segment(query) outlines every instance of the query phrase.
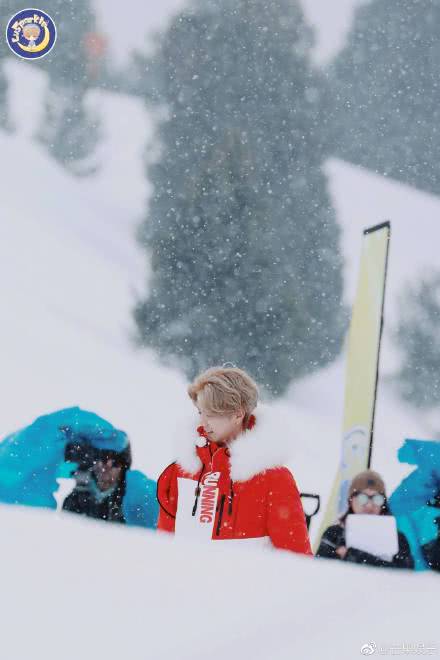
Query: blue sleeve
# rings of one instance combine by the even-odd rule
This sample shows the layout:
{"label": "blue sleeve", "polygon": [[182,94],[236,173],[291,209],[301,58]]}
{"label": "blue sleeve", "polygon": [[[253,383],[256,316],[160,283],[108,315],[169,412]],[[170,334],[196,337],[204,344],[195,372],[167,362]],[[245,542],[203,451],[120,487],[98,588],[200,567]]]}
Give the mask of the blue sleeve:
{"label": "blue sleeve", "polygon": [[56,508],[56,502],[53,494],[58,488],[57,479],[59,467],[63,462],[66,439],[65,434],[58,428],[78,414],[78,408],[71,408],[40,417],[27,427],[9,435],[0,442],[0,501],[10,503]]}
{"label": "blue sleeve", "polygon": [[403,532],[408,540],[417,570],[423,570],[427,568],[426,562],[423,554],[423,547],[428,544],[434,544],[439,534],[439,527],[437,521],[440,516],[440,510],[435,506],[430,506],[428,502],[433,502],[440,492],[440,443],[435,441],[411,439],[406,439],[398,453],[399,461],[410,464],[417,468],[403,480],[389,498],[390,509],[397,520],[399,531]]}
{"label": "blue sleeve", "polygon": [[123,513],[127,524],[131,525],[144,527],[152,529],[156,529],[159,510],[159,507],[156,495],[156,489],[157,485],[155,481],[150,479],[140,471],[134,470],[128,470],[126,477],[126,491],[123,502]]}
{"label": "blue sleeve", "polygon": [[416,469],[400,483],[389,499],[389,503],[394,515],[400,516],[419,509],[436,496],[440,488],[440,442],[409,439],[407,439],[397,453],[400,462],[416,465]]}

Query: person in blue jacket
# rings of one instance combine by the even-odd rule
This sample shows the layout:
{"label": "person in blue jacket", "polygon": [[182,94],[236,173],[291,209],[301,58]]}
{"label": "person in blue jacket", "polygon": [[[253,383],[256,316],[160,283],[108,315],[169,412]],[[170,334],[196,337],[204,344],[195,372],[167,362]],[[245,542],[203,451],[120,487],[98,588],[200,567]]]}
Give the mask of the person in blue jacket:
{"label": "person in blue jacket", "polygon": [[61,410],[38,418],[29,426],[6,437],[0,444],[0,502],[56,508],[54,493],[59,489],[57,478],[72,476],[76,483],[74,490],[65,500],[63,506],[64,510],[103,520],[156,529],[158,513],[158,505],[156,497],[156,482],[139,471],[131,469],[131,450],[127,435],[96,414],[75,407]]}
{"label": "person in blue jacket", "polygon": [[398,452],[399,462],[417,466],[397,487],[390,498],[390,506],[397,520],[399,528],[407,535],[416,564],[416,570],[422,570],[431,569],[440,572],[440,441],[415,439],[410,438],[405,440]]}

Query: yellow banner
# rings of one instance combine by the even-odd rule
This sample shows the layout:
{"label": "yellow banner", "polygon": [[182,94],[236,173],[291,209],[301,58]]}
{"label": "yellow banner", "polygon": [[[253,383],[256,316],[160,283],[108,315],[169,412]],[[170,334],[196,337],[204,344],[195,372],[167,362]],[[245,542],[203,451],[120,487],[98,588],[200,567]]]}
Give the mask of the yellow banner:
{"label": "yellow banner", "polygon": [[315,551],[325,529],[336,522],[339,516],[346,511],[349,485],[354,476],[370,466],[380,347],[383,319],[384,296],[390,234],[390,223],[387,222],[364,231],[364,235],[359,278],[348,338],[343,431],[340,463],[334,482],[330,497],[317,539]]}

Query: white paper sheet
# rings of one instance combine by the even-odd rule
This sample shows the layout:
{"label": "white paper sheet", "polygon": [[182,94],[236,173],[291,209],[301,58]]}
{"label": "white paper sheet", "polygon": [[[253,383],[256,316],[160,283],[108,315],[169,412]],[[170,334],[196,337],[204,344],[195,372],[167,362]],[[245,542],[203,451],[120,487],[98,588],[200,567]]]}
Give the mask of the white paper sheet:
{"label": "white paper sheet", "polygon": [[352,547],[369,553],[386,560],[391,561],[393,557],[398,551],[398,539],[396,521],[394,517],[386,515],[360,514],[350,514],[346,520],[346,547]]}

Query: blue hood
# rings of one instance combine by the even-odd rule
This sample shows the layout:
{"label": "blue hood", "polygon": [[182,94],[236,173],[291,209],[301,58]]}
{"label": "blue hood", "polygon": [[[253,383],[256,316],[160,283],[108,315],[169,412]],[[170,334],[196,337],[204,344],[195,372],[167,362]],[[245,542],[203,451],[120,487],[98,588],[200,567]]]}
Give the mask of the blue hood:
{"label": "blue hood", "polygon": [[105,449],[120,452],[128,447],[128,439],[125,433],[116,429],[107,421],[94,413],[82,410],[78,407],[64,409],[39,417],[30,425],[9,435],[0,442],[0,501],[11,503],[35,505],[56,508],[56,501],[52,494],[58,490],[57,476],[63,476],[64,453],[67,442],[79,437],[86,438],[96,449]]}
{"label": "blue hood", "polygon": [[440,494],[440,442],[429,440],[406,439],[398,453],[399,462],[417,466],[415,470],[399,484],[389,499],[390,508],[397,521],[400,530],[407,536],[415,562],[416,568],[420,570],[427,567],[423,556],[422,547],[437,538],[439,531],[437,520],[440,516],[440,509],[429,504]]}

